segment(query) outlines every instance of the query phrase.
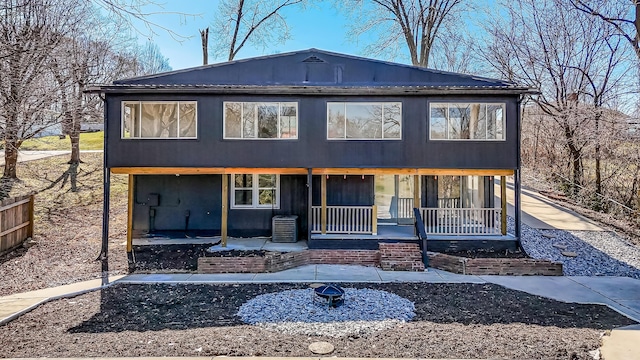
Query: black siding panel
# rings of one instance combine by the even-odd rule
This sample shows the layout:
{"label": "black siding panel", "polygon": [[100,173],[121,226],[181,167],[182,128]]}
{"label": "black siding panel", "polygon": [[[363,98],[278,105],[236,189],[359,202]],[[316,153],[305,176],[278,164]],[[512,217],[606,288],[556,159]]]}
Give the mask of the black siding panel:
{"label": "black siding panel", "polygon": [[[299,168],[320,167],[350,167],[373,168],[398,167],[419,168],[514,169],[517,164],[516,132],[517,106],[515,97],[490,97],[486,96],[466,97],[372,97],[278,96],[264,97],[197,95],[148,95],[107,96],[108,132],[107,149],[108,167],[295,167]],[[507,141],[428,141],[427,113],[429,101],[476,101],[507,102]],[[124,100],[169,100],[198,101],[198,139],[193,140],[121,139],[120,106]],[[400,101],[403,105],[403,119],[402,140],[369,141],[357,140],[326,140],[326,105],[327,101]],[[223,140],[223,101],[297,101],[299,110],[299,140]]]}
{"label": "black siding panel", "polygon": [[[330,175],[327,179],[327,206],[370,206],[374,204],[374,177],[369,175],[363,177],[350,175],[346,176],[338,175]],[[313,176],[312,182],[313,198],[313,206],[321,206],[321,176]]]}
{"label": "black siding panel", "polygon": [[[219,230],[221,218],[221,175],[216,175],[139,175],[134,177],[134,186],[135,190],[133,213],[133,230],[151,230],[151,210],[155,212],[153,219],[153,230],[185,230],[185,226],[189,230]],[[150,194],[157,194],[159,201],[157,206],[148,206],[148,199]],[[188,227],[186,221],[186,214],[189,210]]]}
{"label": "black siding panel", "polygon": [[[189,211],[188,230],[214,230],[219,232],[221,228],[221,175],[143,175],[134,177],[135,198],[133,212],[133,229],[143,231],[151,231],[151,222],[150,209],[156,213],[153,219],[153,230],[162,231],[171,230],[184,231],[187,224],[185,212]],[[298,215],[298,233],[305,239],[307,231],[307,197],[306,176],[282,175],[280,179],[281,190],[280,195],[280,209],[230,209],[228,215],[228,236],[271,236],[271,218],[275,215]],[[148,206],[149,194],[157,194],[159,201],[158,206]]]}

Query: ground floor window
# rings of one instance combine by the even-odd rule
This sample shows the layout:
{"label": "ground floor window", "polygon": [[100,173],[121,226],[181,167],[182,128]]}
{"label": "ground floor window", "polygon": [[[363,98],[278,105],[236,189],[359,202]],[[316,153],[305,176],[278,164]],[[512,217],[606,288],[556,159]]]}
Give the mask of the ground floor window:
{"label": "ground floor window", "polygon": [[279,179],[279,175],[273,174],[232,174],[232,196],[231,200],[232,208],[279,208],[279,194],[280,188]]}

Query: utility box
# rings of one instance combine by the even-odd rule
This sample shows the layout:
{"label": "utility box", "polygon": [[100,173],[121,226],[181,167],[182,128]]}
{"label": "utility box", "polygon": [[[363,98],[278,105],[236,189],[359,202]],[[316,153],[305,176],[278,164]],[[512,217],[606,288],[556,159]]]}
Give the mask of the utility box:
{"label": "utility box", "polygon": [[280,215],[272,217],[272,242],[285,243],[292,243],[297,241],[298,235],[297,226],[297,222],[298,216],[294,215],[282,216],[284,215]]}

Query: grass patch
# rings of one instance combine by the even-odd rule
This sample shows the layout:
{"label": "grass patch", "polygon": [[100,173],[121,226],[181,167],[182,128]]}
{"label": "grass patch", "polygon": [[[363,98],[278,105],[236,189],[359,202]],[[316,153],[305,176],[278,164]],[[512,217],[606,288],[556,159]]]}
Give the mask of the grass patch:
{"label": "grass patch", "polygon": [[[61,140],[58,136],[47,136],[45,137],[29,139],[24,141],[20,148],[22,150],[36,150],[40,151],[45,150],[70,150],[71,144],[68,136]],[[80,133],[80,150],[102,150],[104,142],[104,131],[98,131],[100,132]]]}
{"label": "grass patch", "polygon": [[[102,203],[103,183],[102,153],[86,153],[81,155],[82,163],[75,165],[68,164],[68,155],[55,156],[27,162],[18,163],[18,174],[19,180],[3,186],[9,186],[9,197],[24,195],[30,193],[36,193],[36,198],[43,207],[56,207],[58,210]],[[111,175],[111,194],[114,199],[126,198],[127,188],[127,176]]]}

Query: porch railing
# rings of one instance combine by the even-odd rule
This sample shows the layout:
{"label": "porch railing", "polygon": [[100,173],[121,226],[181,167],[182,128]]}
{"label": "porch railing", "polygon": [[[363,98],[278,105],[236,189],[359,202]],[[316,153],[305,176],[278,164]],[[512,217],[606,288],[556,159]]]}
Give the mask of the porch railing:
{"label": "porch railing", "polygon": [[[333,233],[362,234],[377,234],[377,212],[375,206],[326,206],[327,213],[326,218],[326,233]],[[320,206],[312,206],[312,232],[316,233],[320,233],[322,229],[322,215]]]}
{"label": "porch railing", "polygon": [[501,234],[501,225],[500,220],[501,210],[494,208],[421,208],[421,213],[427,234],[453,235],[476,234],[497,235]]}

